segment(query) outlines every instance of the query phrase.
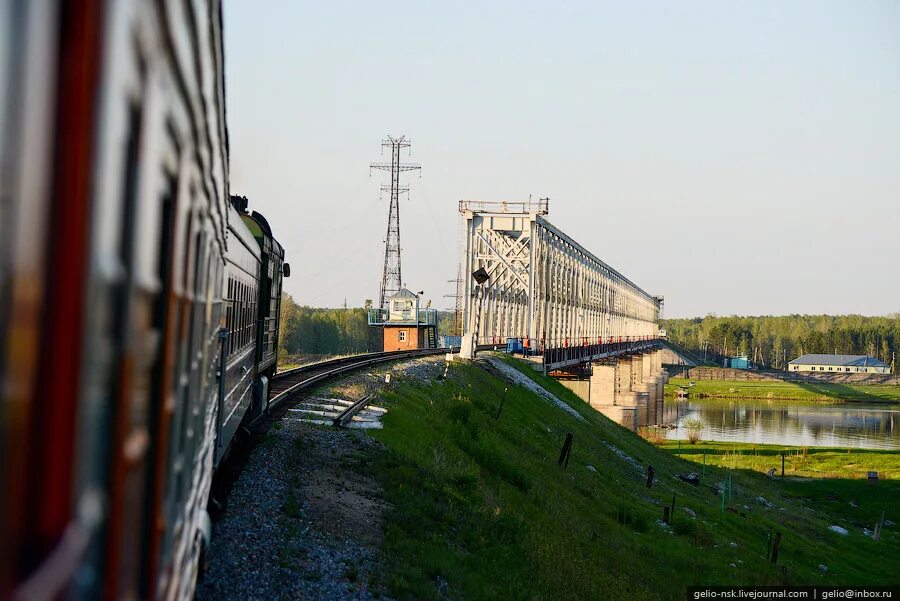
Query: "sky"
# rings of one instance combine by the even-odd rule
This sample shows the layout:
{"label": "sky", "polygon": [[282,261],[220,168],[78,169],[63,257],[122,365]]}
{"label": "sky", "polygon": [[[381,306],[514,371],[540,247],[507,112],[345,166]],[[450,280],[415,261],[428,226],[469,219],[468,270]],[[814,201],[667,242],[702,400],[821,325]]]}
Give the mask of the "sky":
{"label": "sky", "polygon": [[413,146],[402,159],[423,164],[421,173],[402,177],[412,190],[400,203],[403,282],[442,308],[452,307],[457,265],[458,201],[550,198],[549,220],[646,291],[665,296],[665,316],[849,313],[880,315],[900,311],[900,1],[830,1],[528,2],[254,2],[231,0],[224,3],[227,116],[230,138],[231,193],[249,196],[251,208],[267,216],[293,270],[284,288],[297,302],[314,306],[359,306],[377,296],[382,270],[389,199],[379,191],[388,174],[369,170],[369,162],[382,160],[381,139],[406,134]]}

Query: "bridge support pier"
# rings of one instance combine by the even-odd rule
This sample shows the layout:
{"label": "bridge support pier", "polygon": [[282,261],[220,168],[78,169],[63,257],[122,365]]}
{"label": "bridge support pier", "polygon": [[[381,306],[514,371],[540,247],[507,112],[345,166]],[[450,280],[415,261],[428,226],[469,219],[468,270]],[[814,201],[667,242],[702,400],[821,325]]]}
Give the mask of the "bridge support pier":
{"label": "bridge support pier", "polygon": [[617,358],[615,367],[616,383],[616,395],[617,405],[626,406],[634,406],[636,403],[636,398],[632,386],[633,382],[632,371],[633,363],[631,358],[627,357],[625,358]]}
{"label": "bridge support pier", "polygon": [[592,373],[590,379],[590,395],[589,402],[591,406],[595,407],[607,405],[616,405],[616,380],[616,368],[615,364],[607,363],[595,363],[592,367]]}
{"label": "bridge support pier", "polygon": [[635,431],[639,425],[655,425],[663,419],[663,398],[666,375],[662,368],[660,351],[654,350],[642,354],[603,360],[603,362],[592,363],[589,376],[583,370],[580,377],[569,374],[559,381],[597,410],[616,422]]}

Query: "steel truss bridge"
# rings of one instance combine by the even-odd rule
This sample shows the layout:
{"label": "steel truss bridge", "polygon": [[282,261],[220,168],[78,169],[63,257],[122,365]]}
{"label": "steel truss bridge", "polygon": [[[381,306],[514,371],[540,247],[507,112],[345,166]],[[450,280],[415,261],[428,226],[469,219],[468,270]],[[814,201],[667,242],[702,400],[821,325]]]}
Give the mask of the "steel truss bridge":
{"label": "steel truss bridge", "polygon": [[[654,346],[658,337],[663,298],[648,293],[591,253],[547,220],[548,200],[505,202],[460,201],[459,208],[464,229],[460,250],[461,279],[459,290],[465,340],[477,345],[506,344],[509,339],[518,339],[526,354],[543,356],[546,371],[590,361],[597,361],[623,354],[644,352]],[[482,284],[471,275],[481,270]]]}

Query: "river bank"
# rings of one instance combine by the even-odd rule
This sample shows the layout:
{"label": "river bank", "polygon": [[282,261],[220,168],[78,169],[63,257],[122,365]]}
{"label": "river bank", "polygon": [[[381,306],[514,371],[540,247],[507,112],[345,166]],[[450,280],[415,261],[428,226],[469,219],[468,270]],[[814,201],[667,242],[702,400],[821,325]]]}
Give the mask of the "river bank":
{"label": "river bank", "polygon": [[772,468],[780,479],[781,469],[781,458],[784,454],[785,478],[825,478],[864,481],[869,471],[877,471],[881,480],[900,480],[900,451],[864,449],[808,447],[764,444],[703,441],[693,444],[682,441],[669,440],[656,445],[684,459],[703,465],[733,469],[750,470],[766,474]]}
{"label": "river bank", "polygon": [[[707,465],[654,446],[608,420],[555,380],[542,376],[523,363],[503,357],[520,375],[513,379],[485,364],[453,363],[446,379],[430,382],[397,380],[385,394],[385,428],[368,433],[385,446],[364,464],[366,474],[381,483],[388,506],[382,555],[387,590],[395,598],[595,598],[599,589],[609,599],[684,599],[686,586],[700,584],[798,584],[891,582],[897,569],[899,536],[891,525],[878,542],[866,535],[887,508],[886,520],[897,520],[893,499],[900,493],[896,480],[886,480],[873,487],[864,480],[778,480],[751,470]],[[767,538],[777,531],[784,535],[777,566],[766,560]],[[696,486],[676,476],[704,472]],[[553,395],[552,400],[531,392],[535,383]],[[668,525],[661,518],[674,501],[676,510]],[[721,488],[726,481],[731,489],[723,507]],[[846,531],[846,536],[829,529],[833,524]],[[560,408],[562,402],[581,417]],[[650,465],[654,475],[648,488]]]}
{"label": "river bank", "polygon": [[727,399],[780,400],[808,401],[812,403],[825,402],[860,402],[900,404],[900,386],[880,384],[866,385],[835,383],[803,383],[780,381],[699,380],[690,380],[682,378],[671,378],[665,388],[666,396],[674,396],[680,387],[687,387],[692,399],[714,398]]}

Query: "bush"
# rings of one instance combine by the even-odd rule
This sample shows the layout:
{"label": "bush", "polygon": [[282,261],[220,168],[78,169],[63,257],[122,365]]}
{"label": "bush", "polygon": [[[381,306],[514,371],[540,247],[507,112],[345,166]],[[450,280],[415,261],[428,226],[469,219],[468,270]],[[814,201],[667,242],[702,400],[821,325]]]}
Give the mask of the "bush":
{"label": "bush", "polygon": [[663,429],[656,426],[640,426],[638,429],[638,434],[643,438],[652,444],[659,445],[665,442],[665,435]]}
{"label": "bush", "polygon": [[691,444],[697,443],[700,439],[703,426],[702,422],[698,419],[692,418],[684,421],[683,424],[687,432],[688,440]]}

